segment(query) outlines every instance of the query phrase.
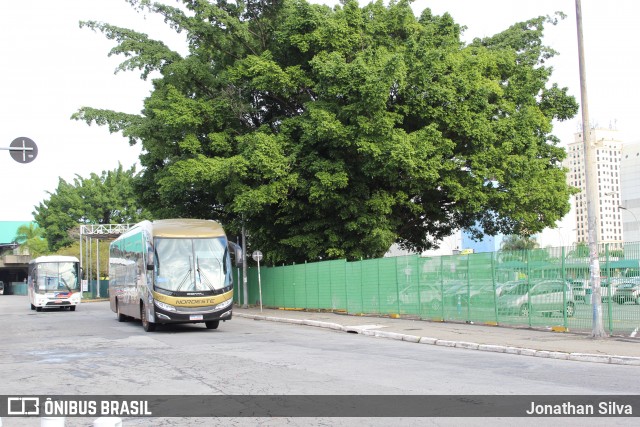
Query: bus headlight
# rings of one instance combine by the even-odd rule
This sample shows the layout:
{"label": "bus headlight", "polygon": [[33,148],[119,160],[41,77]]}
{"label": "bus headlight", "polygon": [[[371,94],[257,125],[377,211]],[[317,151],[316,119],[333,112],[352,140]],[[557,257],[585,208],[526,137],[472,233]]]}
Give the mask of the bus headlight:
{"label": "bus headlight", "polygon": [[232,304],[233,300],[234,299],[230,298],[229,299],[215,306],[215,308],[214,308],[216,311],[224,309],[228,307]]}
{"label": "bus headlight", "polygon": [[157,301],[154,301],[156,306],[163,310],[172,312],[176,312],[176,307],[162,302],[155,300]]}

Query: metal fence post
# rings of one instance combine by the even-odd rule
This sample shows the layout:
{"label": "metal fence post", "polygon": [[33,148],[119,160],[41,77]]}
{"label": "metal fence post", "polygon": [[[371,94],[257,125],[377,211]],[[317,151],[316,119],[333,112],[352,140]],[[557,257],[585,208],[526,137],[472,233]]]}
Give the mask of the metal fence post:
{"label": "metal fence post", "polygon": [[414,257],[416,266],[417,288],[418,296],[418,314],[422,319],[422,312],[421,291],[420,265],[419,261],[420,259],[419,255],[415,255]]}
{"label": "metal fence post", "polygon": [[348,264],[347,260],[345,260],[344,267],[344,281],[345,301],[345,308],[347,313],[349,313],[349,304],[348,289],[347,285],[348,271]]}
{"label": "metal fence post", "polygon": [[399,289],[398,270],[398,264],[397,259],[395,263],[394,262],[395,267],[396,291],[396,297],[397,313],[399,316],[400,312],[400,296]]}
{"label": "metal fence post", "polygon": [[361,313],[364,313],[364,302],[363,287],[363,283],[362,264],[362,256],[361,259],[359,263],[360,271],[359,270],[360,278],[360,287],[361,305]]}
{"label": "metal fence post", "polygon": [[531,280],[530,275],[531,277],[530,258],[529,256],[530,250],[525,250],[526,269],[527,273],[527,294],[528,316],[528,326],[531,327],[532,325],[532,310],[530,290],[531,290]]}
{"label": "metal fence post", "polygon": [[498,317],[497,301],[496,282],[496,265],[495,260],[497,256],[497,252],[493,252],[491,255],[492,282],[493,286],[494,313],[495,319],[496,324],[500,323],[499,322]]}
{"label": "metal fence post", "polygon": [[[568,320],[567,311],[568,307],[567,300],[567,288],[572,286],[567,283],[565,271],[564,261],[564,248],[562,245],[561,250],[561,277],[563,285],[563,318],[564,328],[567,329],[568,327]],[[575,302],[575,298],[573,298],[572,302]],[[574,314],[575,312],[575,306],[574,308]]]}
{"label": "metal fence post", "polygon": [[444,321],[444,257],[440,257],[440,316]]}
{"label": "metal fence post", "polygon": [[[307,265],[307,261],[305,259],[304,268],[304,276],[303,274],[304,280],[304,284],[305,308],[308,307],[308,298],[307,279],[308,269]],[[298,308],[296,307],[294,306],[294,308]]]}
{"label": "metal fence post", "polygon": [[376,265],[377,265],[376,269],[377,275],[377,289],[378,295],[377,302],[378,300],[377,308],[378,314],[382,314],[382,306],[380,288],[381,284],[380,271],[380,260],[376,260]]}
{"label": "metal fence post", "polygon": [[470,302],[470,297],[471,277],[470,262],[471,254],[467,254],[466,257],[467,257],[466,262],[467,260],[467,299],[466,303],[467,307],[467,311],[466,309],[467,315],[466,322],[470,322],[471,320],[471,316],[470,309],[471,311]]}
{"label": "metal fence post", "polygon": [[292,308],[296,308],[298,304],[297,304],[296,300],[297,288],[299,285],[296,281],[297,276],[296,272],[297,268],[297,264],[293,269],[292,273],[293,279],[291,283],[293,284],[292,289],[293,304],[291,306],[287,305],[287,307]]}
{"label": "metal fence post", "polygon": [[607,242],[605,245],[605,268],[608,285],[607,311],[608,313],[608,326],[609,333],[610,335],[613,331],[612,307],[613,299],[614,285],[611,276],[610,264],[609,253],[609,245]]}

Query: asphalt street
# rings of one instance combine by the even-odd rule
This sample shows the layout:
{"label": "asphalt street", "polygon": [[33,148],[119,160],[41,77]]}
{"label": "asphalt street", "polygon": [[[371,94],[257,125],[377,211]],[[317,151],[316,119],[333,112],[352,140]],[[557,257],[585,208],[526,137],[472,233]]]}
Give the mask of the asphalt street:
{"label": "asphalt street", "polygon": [[243,308],[235,307],[233,315],[267,321],[294,323],[308,326],[334,329],[386,339],[395,339],[422,344],[462,348],[479,351],[488,351],[534,357],[550,358],[588,362],[640,366],[640,338],[615,336],[595,339],[586,333],[562,332],[553,331],[551,327],[538,329],[459,323],[454,323],[376,316],[364,316],[330,312],[271,309],[255,307]]}

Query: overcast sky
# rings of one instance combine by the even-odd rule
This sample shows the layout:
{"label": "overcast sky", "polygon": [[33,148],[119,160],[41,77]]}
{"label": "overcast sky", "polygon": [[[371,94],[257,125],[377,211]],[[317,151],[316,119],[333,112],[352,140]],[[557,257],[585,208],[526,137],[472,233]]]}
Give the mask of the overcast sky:
{"label": "overcast sky", "polygon": [[[113,44],[100,34],[78,27],[79,20],[97,20],[138,30],[164,40],[173,48],[179,48],[181,39],[168,29],[159,17],[139,15],[125,0],[22,0],[4,4],[0,22],[0,49],[3,65],[0,75],[0,147],[7,147],[17,137],[30,137],[39,147],[38,157],[30,164],[19,164],[11,158],[8,151],[0,151],[0,220],[31,220],[34,207],[47,198],[47,191],[55,191],[60,177],[71,182],[77,173],[82,177],[116,168],[119,162],[127,167],[135,164],[140,153],[140,146],[131,147],[122,136],[109,134],[107,129],[70,120],[70,116],[80,107],[87,106],[139,113],[144,99],[150,92],[150,83],[143,81],[133,72],[113,74],[121,58],[106,56]],[[636,0],[582,0],[590,116],[592,121],[603,127],[616,126],[629,142],[640,140],[640,131],[634,122],[640,118],[638,68],[637,19],[640,14],[640,3]],[[458,23],[467,27],[464,39],[495,34],[517,22],[541,15],[550,15],[561,9],[568,17],[557,26],[548,28],[546,42],[561,53],[553,62],[555,72],[552,81],[566,87],[580,100],[574,0],[538,0],[534,2],[507,0],[419,0],[412,3],[417,15],[428,6],[438,15],[448,11]],[[554,133],[568,143],[580,124],[579,116],[569,122],[557,126]]]}

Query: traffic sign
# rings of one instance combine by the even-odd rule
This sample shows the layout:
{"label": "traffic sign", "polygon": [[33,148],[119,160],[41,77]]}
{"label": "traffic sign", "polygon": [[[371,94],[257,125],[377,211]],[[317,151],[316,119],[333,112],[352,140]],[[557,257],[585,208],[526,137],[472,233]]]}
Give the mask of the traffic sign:
{"label": "traffic sign", "polygon": [[37,158],[38,150],[37,146],[34,141],[29,138],[25,137],[20,137],[15,139],[11,142],[9,150],[12,158],[16,161],[20,163],[29,163]]}
{"label": "traffic sign", "polygon": [[252,253],[252,256],[253,260],[257,262],[258,268],[258,277],[259,293],[260,311],[262,312],[263,303],[262,302],[261,280],[260,267],[260,262],[263,257],[263,255],[261,251],[257,250]]}

